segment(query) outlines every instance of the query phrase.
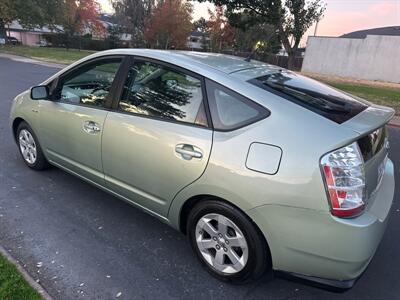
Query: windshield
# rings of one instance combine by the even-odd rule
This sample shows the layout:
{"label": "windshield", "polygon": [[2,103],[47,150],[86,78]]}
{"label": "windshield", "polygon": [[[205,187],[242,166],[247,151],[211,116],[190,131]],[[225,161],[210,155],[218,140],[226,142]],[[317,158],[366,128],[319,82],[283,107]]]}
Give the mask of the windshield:
{"label": "windshield", "polygon": [[281,71],[256,78],[248,81],[264,89],[279,95],[286,99],[302,106],[314,112],[340,124],[350,119],[368,107],[366,104],[340,91],[319,82],[289,71],[281,70]]}

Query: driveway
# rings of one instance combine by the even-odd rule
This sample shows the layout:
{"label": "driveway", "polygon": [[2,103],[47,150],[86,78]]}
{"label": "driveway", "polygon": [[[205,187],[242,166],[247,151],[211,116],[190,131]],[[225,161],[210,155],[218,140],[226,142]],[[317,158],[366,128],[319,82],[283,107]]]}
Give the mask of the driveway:
{"label": "driveway", "polygon": [[[108,299],[112,298],[125,299],[159,298],[212,299],[232,298],[239,299],[312,299],[394,299],[400,297],[400,217],[399,188],[396,189],[396,199],[386,234],[370,266],[352,290],[342,294],[337,294],[298,283],[278,278],[271,281],[265,280],[252,285],[234,286],[219,282],[208,275],[197,262],[184,236],[154,218],[135,208],[56,168],[41,172],[35,172],[28,169],[20,158],[9,128],[8,117],[12,99],[20,92],[40,82],[59,69],[53,67],[14,60],[0,56],[0,244],[7,249],[14,258],[20,261],[31,275],[41,283],[55,299]],[[391,157],[396,163],[396,181],[400,183],[399,169],[400,151],[400,128],[391,128]]]}

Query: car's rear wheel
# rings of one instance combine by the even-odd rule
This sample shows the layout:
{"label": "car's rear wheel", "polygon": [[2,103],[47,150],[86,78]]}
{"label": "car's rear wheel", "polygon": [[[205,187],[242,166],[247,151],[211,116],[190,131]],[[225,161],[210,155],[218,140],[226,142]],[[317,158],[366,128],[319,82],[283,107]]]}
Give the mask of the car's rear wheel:
{"label": "car's rear wheel", "polygon": [[21,122],[18,127],[17,131],[16,136],[17,141],[21,155],[26,165],[33,169],[38,170],[43,170],[49,166],[44,156],[41,148],[36,136],[33,131],[27,123]]}
{"label": "car's rear wheel", "polygon": [[189,215],[187,229],[192,248],[202,263],[209,272],[216,277],[222,280],[234,283],[241,283],[258,279],[264,274],[267,269],[271,267],[269,250],[265,240],[251,220],[238,209],[224,202],[210,199],[211,200],[202,201],[192,209]]}

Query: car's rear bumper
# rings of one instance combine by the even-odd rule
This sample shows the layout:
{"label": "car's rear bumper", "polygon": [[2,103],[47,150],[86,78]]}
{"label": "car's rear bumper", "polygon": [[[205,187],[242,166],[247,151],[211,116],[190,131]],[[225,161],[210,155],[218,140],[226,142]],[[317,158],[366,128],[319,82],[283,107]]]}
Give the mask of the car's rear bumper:
{"label": "car's rear bumper", "polygon": [[327,211],[319,211],[294,207],[277,205],[267,205],[251,209],[248,213],[264,234],[270,247],[274,269],[330,285],[338,287],[349,288],[367,267],[375,252],[381,240],[385,230],[394,194],[394,176],[393,163],[388,159],[385,169],[385,173],[379,188],[370,200],[371,204],[361,216],[350,219],[342,219],[334,217]]}

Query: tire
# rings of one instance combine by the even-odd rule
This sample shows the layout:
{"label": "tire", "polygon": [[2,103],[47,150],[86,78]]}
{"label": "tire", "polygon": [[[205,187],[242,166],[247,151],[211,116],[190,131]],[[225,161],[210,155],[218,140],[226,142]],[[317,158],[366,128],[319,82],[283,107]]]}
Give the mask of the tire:
{"label": "tire", "polygon": [[49,167],[49,164],[46,159],[41,148],[37,138],[34,132],[30,126],[25,122],[21,122],[17,129],[16,135],[16,139],[21,156],[26,165],[31,168],[35,170],[43,170]]}
{"label": "tire", "polygon": [[220,280],[236,284],[241,284],[260,279],[265,274],[267,270],[271,270],[271,258],[268,245],[261,233],[255,225],[246,215],[236,208],[224,202],[213,199],[208,199],[202,201],[191,210],[188,217],[187,232],[191,246],[196,255],[208,272]]}

